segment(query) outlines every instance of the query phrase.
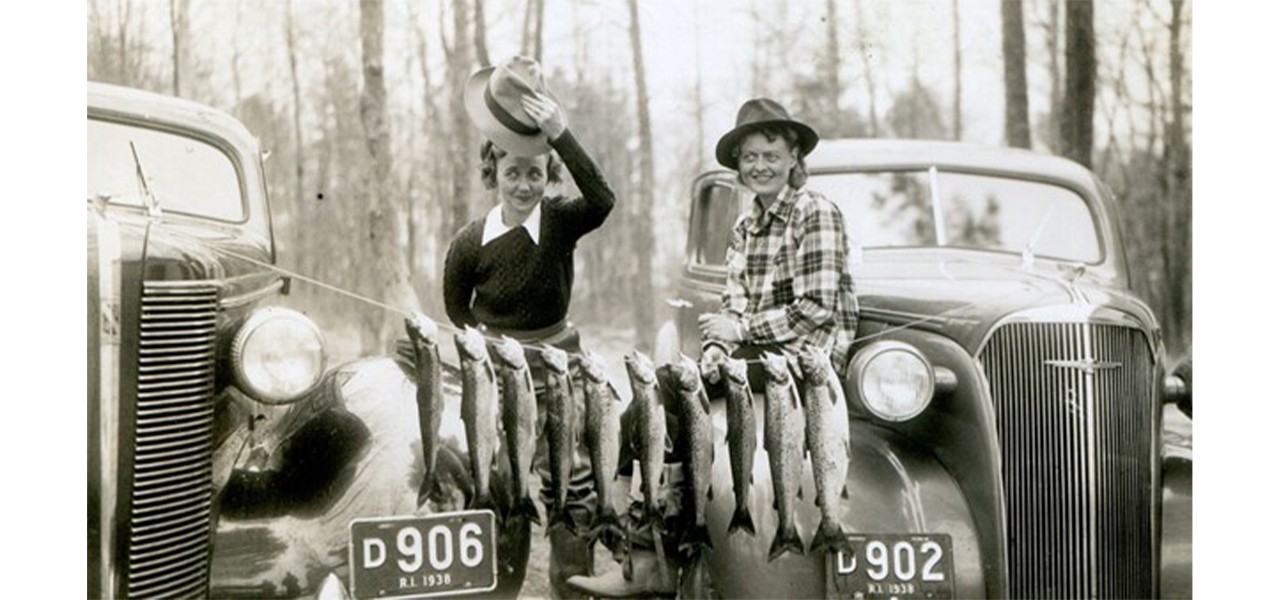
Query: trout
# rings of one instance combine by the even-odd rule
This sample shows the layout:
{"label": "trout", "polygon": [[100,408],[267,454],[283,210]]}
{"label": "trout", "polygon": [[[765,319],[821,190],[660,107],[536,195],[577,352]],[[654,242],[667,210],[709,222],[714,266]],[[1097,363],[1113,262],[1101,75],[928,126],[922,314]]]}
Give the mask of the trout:
{"label": "trout", "polygon": [[462,385],[461,415],[467,440],[470,467],[475,489],[469,508],[476,509],[494,509],[490,488],[490,477],[498,444],[499,394],[496,381],[496,376],[487,351],[485,340],[478,330],[469,327],[454,336],[459,357]]}
{"label": "trout", "polygon": [[512,512],[523,515],[533,522],[542,523],[536,504],[529,491],[529,480],[538,437],[537,428],[537,403],[532,375],[522,346],[514,339],[503,336],[501,343],[495,346],[492,354],[502,390],[502,421],[514,489]]}
{"label": "trout", "polygon": [[660,481],[664,466],[667,443],[666,413],[658,391],[656,374],[651,359],[637,350],[625,356],[624,361],[633,393],[632,402],[637,404],[631,439],[634,445],[635,455],[639,457],[640,465],[641,487],[647,518],[651,524],[661,528],[662,510],[660,503]]}
{"label": "trout", "polygon": [[774,492],[774,504],[778,514],[778,528],[769,551],[770,562],[788,550],[803,555],[805,550],[795,524],[794,499],[800,496],[804,438],[804,414],[786,356],[766,353],[763,364],[766,375],[764,441],[769,460]]}
{"label": "trout", "polygon": [[548,510],[547,526],[548,534],[553,526],[561,524],[576,532],[573,520],[568,511],[567,496],[576,443],[576,415],[574,394],[568,369],[568,356],[562,349],[547,346],[541,352],[541,357],[546,366],[546,389],[545,393],[546,411],[545,436],[547,441],[553,504]]}
{"label": "trout", "polygon": [[611,540],[618,539],[622,531],[613,496],[613,483],[617,475],[620,449],[621,407],[620,395],[608,377],[603,359],[593,352],[588,352],[581,364],[585,403],[584,433],[589,453],[597,495],[597,521],[590,534],[591,539],[599,538],[602,532]]}
{"label": "trout", "polygon": [[740,359],[728,359],[720,364],[720,374],[726,390],[726,439],[731,467],[736,504],[727,532],[731,534],[738,529],[755,536],[756,531],[748,503],[755,454],[757,449],[757,441],[753,394],[748,382],[746,362]]}
{"label": "trout", "polygon": [[849,418],[846,401],[838,378],[825,351],[809,345],[798,356],[801,373],[805,381],[804,401],[806,417],[806,443],[811,462],[816,492],[815,501],[821,512],[820,524],[809,548],[810,552],[824,551],[832,548],[844,550],[847,556],[854,553],[840,524],[838,514],[838,501],[844,490],[850,458],[849,435]]}
{"label": "trout", "polygon": [[440,442],[439,434],[444,406],[442,365],[436,340],[438,326],[433,320],[421,313],[416,312],[405,320],[405,328],[413,347],[418,419],[424,465],[424,474],[417,498],[418,506],[422,506],[428,498],[430,489],[436,484],[436,457]]}
{"label": "trout", "polygon": [[681,356],[680,362],[672,367],[672,379],[678,399],[681,428],[687,441],[686,454],[683,458],[693,507],[693,527],[686,529],[683,545],[696,551],[701,548],[710,549],[712,545],[706,519],[708,503],[712,496],[711,474],[714,457],[710,403],[702,383],[698,365],[687,356]]}

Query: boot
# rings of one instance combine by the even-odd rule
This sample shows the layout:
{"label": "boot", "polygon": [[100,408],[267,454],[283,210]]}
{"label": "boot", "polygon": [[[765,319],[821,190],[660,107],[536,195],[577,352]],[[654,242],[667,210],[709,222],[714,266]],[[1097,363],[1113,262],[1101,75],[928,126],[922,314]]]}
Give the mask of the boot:
{"label": "boot", "polygon": [[551,598],[567,599],[586,598],[566,582],[571,578],[577,576],[594,576],[594,557],[592,541],[586,537],[578,535],[564,527],[557,526],[551,529],[548,534],[550,539],[550,558],[548,570]]}
{"label": "boot", "polygon": [[573,576],[568,579],[567,585],[591,597],[604,598],[660,597],[674,598],[676,594],[676,585],[679,566],[669,558],[664,565],[660,566],[657,555],[652,549],[633,548],[630,552],[630,560],[632,567],[631,579],[627,579],[621,570],[615,569],[603,575],[591,577],[585,576]]}

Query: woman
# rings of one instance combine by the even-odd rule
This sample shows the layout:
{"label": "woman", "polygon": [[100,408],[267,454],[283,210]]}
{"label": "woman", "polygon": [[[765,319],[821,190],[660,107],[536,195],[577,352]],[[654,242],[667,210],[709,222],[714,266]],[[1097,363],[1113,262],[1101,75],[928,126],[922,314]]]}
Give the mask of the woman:
{"label": "woman", "polygon": [[[472,76],[465,93],[465,106],[472,121],[486,137],[481,147],[481,178],[486,189],[496,191],[498,203],[485,216],[462,227],[452,242],[446,257],[444,291],[447,314],[456,326],[479,326],[492,336],[509,335],[529,347],[551,344],[572,353],[581,353],[578,334],[566,321],[574,276],[574,252],[579,238],[601,226],[614,206],[615,196],[596,165],[568,129],[561,106],[545,88],[537,62],[518,56],[499,66],[480,70]],[[580,448],[574,461],[569,502],[575,526],[551,528],[551,593],[558,598],[574,595],[563,583],[571,575],[592,573],[591,543],[572,530],[585,531],[594,512],[595,497],[586,452]],[[546,196],[546,186],[561,181],[561,168],[567,169],[582,197]],[[550,474],[542,444],[534,464],[542,478],[544,504],[549,504]],[[527,352],[535,381],[541,383],[541,360],[536,352]]]}

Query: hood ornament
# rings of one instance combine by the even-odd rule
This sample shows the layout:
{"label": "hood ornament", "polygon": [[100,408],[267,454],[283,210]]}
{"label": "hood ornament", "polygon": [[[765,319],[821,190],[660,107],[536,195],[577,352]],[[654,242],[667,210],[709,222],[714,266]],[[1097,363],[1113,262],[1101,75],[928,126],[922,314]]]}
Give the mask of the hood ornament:
{"label": "hood ornament", "polygon": [[1092,358],[1081,360],[1045,360],[1044,364],[1052,367],[1081,370],[1090,375],[1096,374],[1099,371],[1110,370],[1122,367],[1121,363],[1112,361],[1100,361]]}

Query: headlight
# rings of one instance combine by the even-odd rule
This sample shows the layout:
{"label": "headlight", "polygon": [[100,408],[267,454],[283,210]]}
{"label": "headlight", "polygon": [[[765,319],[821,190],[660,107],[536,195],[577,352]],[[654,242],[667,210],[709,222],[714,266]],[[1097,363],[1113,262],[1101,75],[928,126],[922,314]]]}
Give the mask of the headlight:
{"label": "headlight", "polygon": [[325,367],[325,357],[323,341],[320,331],[311,320],[297,311],[276,307],[271,307],[254,312],[240,328],[232,342],[231,359],[235,381],[239,387],[257,400],[270,404],[281,404],[294,401],[318,384]]}
{"label": "headlight", "polygon": [[918,349],[906,343],[895,341],[882,341],[871,344],[856,354],[849,371],[864,404],[876,417],[891,421],[906,421],[918,415],[926,408],[934,393],[934,373],[930,362]]}

